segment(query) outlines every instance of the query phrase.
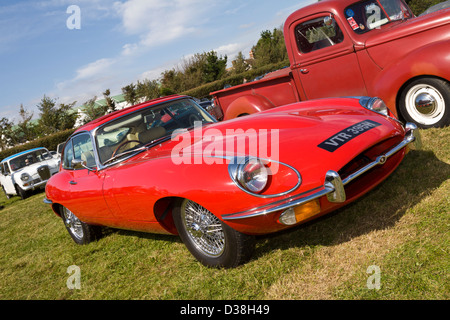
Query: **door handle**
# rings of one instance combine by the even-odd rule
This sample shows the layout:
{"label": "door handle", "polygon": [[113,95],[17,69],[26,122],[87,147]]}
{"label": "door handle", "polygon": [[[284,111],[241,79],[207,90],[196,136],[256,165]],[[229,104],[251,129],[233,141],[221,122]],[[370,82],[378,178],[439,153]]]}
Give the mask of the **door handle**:
{"label": "door handle", "polygon": [[77,183],[77,182],[72,180],[73,181],[68,182],[72,185],[76,185]]}
{"label": "door handle", "polygon": [[300,69],[300,72],[303,74],[308,74],[309,72],[309,70],[304,68]]}

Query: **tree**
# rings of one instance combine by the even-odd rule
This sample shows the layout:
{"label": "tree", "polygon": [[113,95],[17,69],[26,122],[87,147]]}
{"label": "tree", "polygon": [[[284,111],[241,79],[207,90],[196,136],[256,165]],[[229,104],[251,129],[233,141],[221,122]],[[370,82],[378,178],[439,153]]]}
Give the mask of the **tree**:
{"label": "tree", "polygon": [[58,116],[56,108],[56,101],[44,95],[44,96],[37,106],[40,112],[40,118],[38,122],[39,131],[45,135],[53,133],[57,131],[58,121]]}
{"label": "tree", "polygon": [[72,129],[75,125],[77,118],[78,114],[73,111],[73,107],[75,106],[76,102],[77,101],[67,104],[60,104],[57,110],[58,118],[57,131],[61,131],[69,129]]}
{"label": "tree", "polygon": [[7,119],[8,118],[3,117],[0,121],[0,150],[4,150],[14,145],[14,136],[13,129],[14,123]]}
{"label": "tree", "polygon": [[139,99],[144,99],[144,101],[151,100],[159,97],[159,90],[160,90],[158,82],[155,80],[149,80],[147,79],[142,82],[138,81],[138,82],[136,86],[136,92]]}
{"label": "tree", "polygon": [[232,62],[233,70],[233,74],[239,74],[247,71],[250,69],[250,65],[248,61],[245,58],[245,57],[242,52],[239,52],[236,58]]}
{"label": "tree", "polygon": [[28,112],[21,103],[19,113],[20,119],[15,129],[13,129],[16,142],[19,143],[23,143],[34,140],[37,136],[37,130],[36,125],[32,123],[33,113]]}
{"label": "tree", "polygon": [[110,96],[110,89],[108,89],[103,92],[103,97],[104,95],[106,105],[105,106],[106,108],[105,113],[110,113],[116,110],[116,106],[115,102]]}
{"label": "tree", "polygon": [[218,57],[216,51],[211,51],[206,54],[206,62],[203,66],[202,70],[203,78],[203,82],[206,83],[212,82],[220,79],[226,74],[227,56],[222,57]]}
{"label": "tree", "polygon": [[288,58],[287,51],[285,45],[283,33],[282,28],[279,29],[275,28],[272,33],[268,30],[261,32],[261,36],[256,45],[252,49],[254,55],[254,59],[253,63],[255,67],[260,67],[268,64],[277,63],[285,60]]}
{"label": "tree", "polygon": [[71,129],[75,125],[76,119],[76,113],[74,113],[72,109],[77,102],[66,104],[62,103],[57,106],[56,99],[52,99],[44,95],[44,96],[40,102],[37,106],[40,112],[40,117],[38,121],[38,131],[39,135],[43,135],[52,134],[62,130]]}
{"label": "tree", "polygon": [[122,88],[122,91],[124,95],[125,100],[132,105],[134,105],[136,104],[138,99],[136,91],[136,87],[135,84],[132,83]]}
{"label": "tree", "polygon": [[102,116],[105,114],[103,109],[98,107],[96,104],[97,97],[96,96],[91,99],[87,101],[83,104],[84,106],[84,119],[82,120],[83,124],[85,124]]}

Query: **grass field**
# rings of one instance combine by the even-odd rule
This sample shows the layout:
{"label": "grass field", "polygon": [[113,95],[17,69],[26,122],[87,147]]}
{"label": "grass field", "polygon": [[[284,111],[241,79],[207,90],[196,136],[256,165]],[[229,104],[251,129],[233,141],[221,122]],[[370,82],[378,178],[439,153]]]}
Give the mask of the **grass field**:
{"label": "grass field", "polygon": [[[397,170],[382,184],[360,200],[313,223],[283,233],[258,238],[255,255],[251,261],[235,269],[227,270],[207,269],[196,261],[177,237],[107,229],[99,241],[83,246],[76,245],[69,236],[62,223],[43,202],[44,194],[38,193],[23,201],[16,197],[7,200],[2,193],[0,199],[0,299],[193,299],[235,299],[239,300],[258,299],[286,300],[291,299],[434,299],[445,300],[450,298],[449,261],[450,199],[450,128],[422,131],[424,146],[422,151],[411,151]],[[80,273],[80,289],[69,289],[67,283],[74,274],[67,271],[70,266],[77,266]]]}

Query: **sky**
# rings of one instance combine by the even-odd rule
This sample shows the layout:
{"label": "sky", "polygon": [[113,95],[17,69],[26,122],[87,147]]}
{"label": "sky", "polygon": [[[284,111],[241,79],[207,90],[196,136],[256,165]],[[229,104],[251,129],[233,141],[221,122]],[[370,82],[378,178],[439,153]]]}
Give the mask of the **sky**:
{"label": "sky", "polygon": [[121,87],[145,79],[158,80],[163,72],[177,67],[181,61],[197,53],[216,51],[220,57],[226,55],[230,63],[240,51],[248,58],[251,47],[256,44],[262,31],[281,27],[287,17],[296,10],[317,0],[238,0],[55,0],[0,0],[0,118],[6,117],[11,121],[18,121],[20,104],[37,118],[40,113],[36,106],[45,95],[61,103],[71,103],[76,101],[78,106],[95,96],[100,97],[106,89],[110,89],[112,96],[121,94]]}

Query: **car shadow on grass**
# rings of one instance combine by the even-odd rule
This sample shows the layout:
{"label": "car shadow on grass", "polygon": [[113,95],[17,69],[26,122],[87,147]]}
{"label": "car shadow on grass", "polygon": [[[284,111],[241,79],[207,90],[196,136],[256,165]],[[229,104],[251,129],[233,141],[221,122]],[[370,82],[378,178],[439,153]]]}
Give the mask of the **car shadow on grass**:
{"label": "car shadow on grass", "polygon": [[[257,237],[257,246],[251,260],[256,260],[275,250],[285,250],[293,248],[302,248],[318,246],[331,246],[346,242],[356,237],[378,230],[392,228],[406,212],[410,208],[414,206],[450,177],[450,165],[440,161],[431,151],[411,151],[397,169],[382,183],[363,197],[344,207],[310,222],[276,233]],[[181,243],[180,237],[174,235],[158,234],[109,228],[103,228],[103,238],[114,234],[160,241],[169,241],[173,243]]]}
{"label": "car shadow on grass", "polygon": [[286,250],[292,248],[302,248],[318,246],[332,246],[347,242],[354,238],[375,231],[393,228],[405,213],[442,185],[450,176],[450,165],[441,161],[430,151],[411,151],[396,170],[383,182],[363,197],[342,208],[317,219],[287,230],[273,234],[258,237],[257,248],[252,259],[256,259],[274,250]]}

